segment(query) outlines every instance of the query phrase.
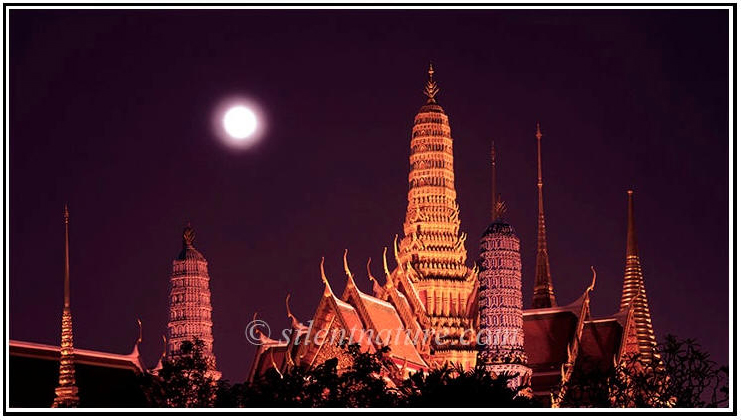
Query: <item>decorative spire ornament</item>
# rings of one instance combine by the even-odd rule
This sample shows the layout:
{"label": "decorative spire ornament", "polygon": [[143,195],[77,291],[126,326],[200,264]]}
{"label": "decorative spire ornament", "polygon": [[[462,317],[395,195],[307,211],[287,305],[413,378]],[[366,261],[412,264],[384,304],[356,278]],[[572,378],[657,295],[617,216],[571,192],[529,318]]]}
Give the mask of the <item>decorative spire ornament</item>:
{"label": "decorative spire ornament", "polygon": [[55,398],[52,407],[56,408],[65,407],[77,407],[79,403],[78,389],[76,385],[75,374],[72,318],[70,302],[69,248],[69,212],[66,203],[64,209],[65,243],[64,284],[64,304],[62,318],[61,343],[60,350],[59,383],[55,390]]}
{"label": "decorative spire ornament", "polygon": [[439,92],[439,88],[436,81],[433,80],[434,69],[431,61],[429,64],[428,72],[429,78],[424,88],[424,92],[428,99],[427,103],[436,103],[435,95]]}
{"label": "decorative spire ornament", "polygon": [[655,351],[656,342],[649,310],[646,290],[639,257],[635,231],[633,200],[633,191],[628,189],[628,209],[626,255],[626,260],[624,272],[624,279],[620,309],[624,310],[633,304],[633,314],[635,321],[640,360],[645,363],[649,363],[654,358],[660,357]]}
{"label": "decorative spire ornament", "polygon": [[541,141],[542,135],[539,123],[536,123],[537,155],[537,179],[538,201],[538,220],[536,258],[535,279],[533,299],[532,304],[533,308],[548,308],[557,306],[556,299],[551,276],[547,247],[543,192],[542,166],[541,151]]}

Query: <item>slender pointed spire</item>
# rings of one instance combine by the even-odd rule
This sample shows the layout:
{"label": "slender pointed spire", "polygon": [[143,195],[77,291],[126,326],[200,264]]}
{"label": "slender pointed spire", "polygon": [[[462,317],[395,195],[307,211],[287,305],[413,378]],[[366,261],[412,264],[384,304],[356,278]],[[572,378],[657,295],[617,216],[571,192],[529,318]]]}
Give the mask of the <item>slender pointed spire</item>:
{"label": "slender pointed spire", "polygon": [[494,142],[492,141],[490,150],[491,166],[491,220],[495,221],[503,218],[506,211],[506,206],[501,197],[501,193],[497,193],[496,188],[496,152]]}
{"label": "slender pointed spire", "polygon": [[494,143],[492,140],[491,145],[490,153],[491,163],[491,220],[493,221],[498,218],[497,210],[498,198],[496,194],[496,152]]}
{"label": "slender pointed spire", "polygon": [[533,301],[532,308],[545,308],[557,306],[551,275],[547,246],[544,208],[542,170],[541,145],[541,141],[542,135],[539,123],[536,123],[537,155],[537,179],[538,201],[538,225],[535,278]]}
{"label": "slender pointed spire", "polygon": [[439,92],[439,88],[436,82],[433,78],[434,69],[431,61],[429,64],[428,72],[429,78],[425,86],[424,91],[425,94],[428,98],[428,103],[436,103],[435,95]]}
{"label": "slender pointed spire", "polygon": [[634,317],[636,325],[636,332],[641,361],[647,363],[653,358],[658,357],[655,351],[656,342],[651,319],[644,280],[636,242],[633,202],[633,190],[628,190],[628,208],[626,258],[621,304],[621,310],[628,308],[632,304],[634,308]]}
{"label": "slender pointed spire", "polygon": [[55,390],[55,398],[52,407],[77,407],[79,403],[78,389],[76,385],[74,359],[72,319],[70,300],[69,252],[69,212],[66,203],[64,209],[65,239],[64,289],[64,303],[62,319],[59,377],[59,383]]}

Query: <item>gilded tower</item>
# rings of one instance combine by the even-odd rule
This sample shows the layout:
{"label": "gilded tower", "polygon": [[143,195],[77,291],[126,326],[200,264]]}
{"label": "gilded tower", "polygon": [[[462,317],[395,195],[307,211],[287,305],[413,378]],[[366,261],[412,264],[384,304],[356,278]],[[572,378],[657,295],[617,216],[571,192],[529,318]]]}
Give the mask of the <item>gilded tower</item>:
{"label": "gilded tower", "polygon": [[633,301],[633,314],[635,321],[638,345],[641,361],[647,363],[659,354],[655,353],[656,342],[649,310],[647,296],[636,240],[633,204],[633,191],[628,189],[628,209],[627,232],[626,260],[624,274],[624,279],[620,309],[625,311]]}
{"label": "gilded tower", "polygon": [[531,374],[531,370],[526,367],[527,359],[524,348],[524,331],[523,327],[520,241],[510,224],[504,220],[505,206],[497,194],[495,188],[495,153],[493,145],[491,154],[492,174],[492,222],[485,231],[480,241],[479,305],[481,340],[479,347],[478,365],[488,371],[498,375],[503,373],[518,374],[518,378],[513,380],[515,386],[524,382]]}
{"label": "gilded tower", "polygon": [[534,309],[543,308],[556,307],[557,305],[551,277],[547,247],[543,192],[543,186],[541,161],[541,141],[542,135],[539,123],[536,126],[537,152],[537,180],[538,202],[538,216],[537,239],[536,262],[534,290],[532,305]]}
{"label": "gilded tower", "polygon": [[454,182],[453,142],[448,117],[435,99],[440,89],[433,77],[434,69],[430,63],[424,93],[428,98],[415,117],[411,138],[408,204],[404,225],[404,237],[400,242],[397,271],[401,270],[412,282],[429,318],[431,326],[442,339],[443,344],[433,345],[438,358],[471,365],[475,362],[475,347],[463,348],[451,337],[458,337],[466,330],[473,327],[474,321],[467,308],[467,302],[474,291],[475,271],[466,266],[467,254],[464,243],[467,235],[460,233],[459,209]]}
{"label": "gilded tower", "polygon": [[212,310],[207,261],[203,256],[194,246],[195,232],[189,223],[183,231],[183,247],[178,257],[174,260],[170,284],[170,313],[168,325],[167,356],[177,355],[184,341],[191,341],[196,337],[205,343],[205,355],[212,365],[212,376],[220,377],[220,373],[216,370],[216,363],[213,349],[212,320],[211,316]]}
{"label": "gilded tower", "polygon": [[79,403],[78,389],[76,385],[74,359],[72,316],[70,302],[69,252],[69,213],[66,204],[64,210],[65,240],[64,286],[64,302],[62,318],[60,359],[59,378],[59,383],[55,390],[55,398],[52,407],[77,407]]}

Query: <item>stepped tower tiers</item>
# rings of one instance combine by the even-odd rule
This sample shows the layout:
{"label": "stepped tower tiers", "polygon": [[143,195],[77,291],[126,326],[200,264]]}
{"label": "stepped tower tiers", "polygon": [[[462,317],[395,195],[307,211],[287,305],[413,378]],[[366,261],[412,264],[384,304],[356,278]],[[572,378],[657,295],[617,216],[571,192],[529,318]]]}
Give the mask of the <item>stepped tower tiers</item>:
{"label": "stepped tower tiers", "polygon": [[213,349],[211,294],[209,284],[210,280],[207,267],[207,261],[199,251],[194,246],[195,232],[189,223],[185,228],[183,234],[183,249],[174,261],[170,284],[170,313],[168,325],[167,356],[178,355],[181,346],[184,341],[192,341],[195,337],[205,342],[205,355],[212,365],[211,375],[218,379],[220,374],[216,369],[216,362]]}
{"label": "stepped tower tiers", "polygon": [[468,299],[474,291],[475,271],[466,266],[467,253],[464,244],[466,236],[460,232],[459,206],[456,201],[456,192],[454,184],[453,144],[448,118],[435,98],[440,89],[433,78],[434,70],[431,63],[428,71],[429,77],[424,90],[427,100],[415,116],[411,139],[408,204],[404,225],[404,235],[398,251],[396,274],[400,271],[411,281],[427,313],[431,326],[441,338],[436,358],[471,365],[475,364],[475,346],[468,345],[468,355],[454,354],[461,347],[459,337],[465,330],[474,327],[473,318],[467,306]]}
{"label": "stepped tower tiers", "polygon": [[504,219],[506,208],[495,190],[495,153],[492,145],[491,161],[492,165],[492,222],[485,231],[480,242],[479,305],[480,322],[478,366],[497,375],[502,373],[519,374],[518,378],[512,379],[511,386],[517,386],[528,381],[532,371],[526,366],[527,358],[524,348],[524,332],[523,325],[520,241],[513,229]]}
{"label": "stepped tower tiers", "polygon": [[64,209],[65,243],[64,284],[64,302],[62,318],[60,358],[59,379],[59,383],[55,390],[55,397],[52,407],[77,407],[79,403],[78,389],[76,385],[74,359],[72,316],[70,302],[69,250],[69,213],[66,203]]}
{"label": "stepped tower tiers", "polygon": [[621,311],[627,309],[633,301],[633,315],[635,319],[637,339],[641,362],[647,363],[654,358],[660,356],[655,352],[656,342],[649,310],[646,290],[636,241],[633,202],[633,191],[628,189],[628,210],[627,233],[626,260],[624,274],[624,280],[620,307]]}
{"label": "stepped tower tiers", "polygon": [[535,276],[534,293],[532,303],[532,307],[536,309],[541,308],[548,308],[557,306],[550,270],[549,260],[547,248],[543,193],[543,186],[541,162],[541,141],[542,135],[539,124],[537,122],[536,127],[538,176],[537,177],[538,203],[538,217],[536,263]]}

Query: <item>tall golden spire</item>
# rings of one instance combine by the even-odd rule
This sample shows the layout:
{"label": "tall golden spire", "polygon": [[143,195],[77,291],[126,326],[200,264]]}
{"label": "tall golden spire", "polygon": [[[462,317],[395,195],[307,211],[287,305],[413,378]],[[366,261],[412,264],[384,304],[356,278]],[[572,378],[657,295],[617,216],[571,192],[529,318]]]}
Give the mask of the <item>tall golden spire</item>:
{"label": "tall golden spire", "polygon": [[633,191],[628,189],[628,210],[626,256],[622,296],[620,309],[624,310],[628,308],[633,300],[634,307],[633,312],[636,325],[637,338],[641,362],[646,363],[658,356],[655,351],[656,343],[651,320],[642,270],[637,247],[635,231],[633,203]]}
{"label": "tall golden spire", "polygon": [[64,291],[64,304],[62,318],[59,383],[55,391],[56,396],[53,403],[52,407],[76,407],[79,403],[78,389],[76,385],[75,376],[72,320],[70,301],[69,255],[69,213],[66,203],[64,209],[65,239]]}
{"label": "tall golden spire", "polygon": [[429,64],[428,72],[429,78],[425,86],[424,91],[425,94],[428,98],[428,103],[436,103],[435,96],[439,92],[439,88],[437,84],[433,79],[434,69],[431,61]]}
{"label": "tall golden spire", "polygon": [[537,242],[536,261],[535,280],[533,300],[532,308],[545,308],[557,306],[551,275],[547,247],[543,195],[542,165],[541,152],[541,141],[542,135],[539,123],[536,123],[537,155],[537,179],[538,201],[538,225]]}

